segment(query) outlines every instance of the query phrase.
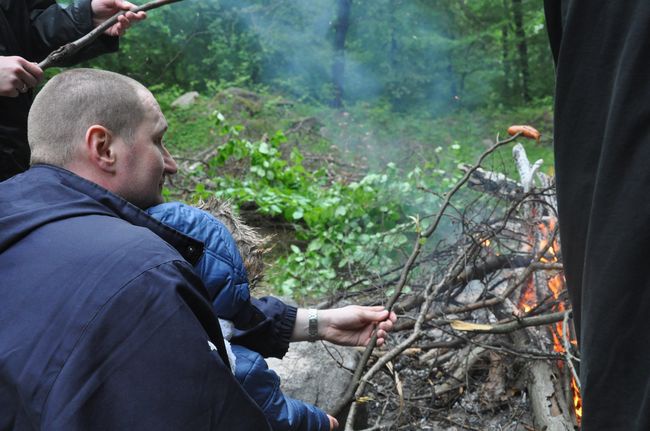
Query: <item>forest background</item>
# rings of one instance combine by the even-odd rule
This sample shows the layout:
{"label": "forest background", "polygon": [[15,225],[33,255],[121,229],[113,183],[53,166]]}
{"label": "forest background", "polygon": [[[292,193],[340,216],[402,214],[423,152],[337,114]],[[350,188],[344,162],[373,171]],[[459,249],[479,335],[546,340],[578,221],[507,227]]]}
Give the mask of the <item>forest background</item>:
{"label": "forest background", "polygon": [[[311,301],[327,294],[366,287],[404,259],[409,240],[435,213],[447,191],[461,175],[458,163],[472,163],[511,124],[529,123],[542,131],[542,142],[526,144],[531,159],[544,158],[543,171],[552,174],[552,97],[554,75],[541,2],[530,0],[289,0],[206,1],[188,0],[151,11],[147,20],[131,29],[121,43],[120,53],[95,59],[90,65],[127,74],[148,86],[155,93],[171,125],[166,144],[179,160],[187,162],[185,176],[167,189],[168,197],[193,202],[213,196],[230,200],[242,211],[249,209],[279,227],[266,284],[271,291]],[[461,230],[450,216],[433,243],[453,242]],[[173,99],[191,90],[199,93],[198,102],[188,108],[171,107]],[[492,167],[496,170],[511,165],[507,149]],[[455,204],[458,213],[473,196],[460,194]]]}

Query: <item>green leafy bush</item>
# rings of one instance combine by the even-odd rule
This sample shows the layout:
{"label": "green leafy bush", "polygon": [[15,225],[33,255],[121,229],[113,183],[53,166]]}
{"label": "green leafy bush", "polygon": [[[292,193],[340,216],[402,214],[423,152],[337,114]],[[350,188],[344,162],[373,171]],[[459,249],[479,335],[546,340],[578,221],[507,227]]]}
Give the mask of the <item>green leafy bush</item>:
{"label": "green leafy bush", "polygon": [[[215,118],[225,142],[219,148],[218,154],[209,162],[208,175],[215,189],[209,190],[201,183],[197,188],[194,197],[205,199],[211,196],[230,199],[239,204],[254,202],[259,213],[282,218],[295,225],[297,241],[289,247],[290,252],[276,261],[267,277],[274,288],[287,295],[321,295],[342,288],[350,278],[381,271],[393,263],[395,252],[408,241],[409,224],[402,202],[408,202],[407,196],[414,188],[414,175],[403,179],[394,166],[389,166],[385,173],[367,175],[359,181],[348,183],[329,179],[324,170],[310,171],[303,166],[303,156],[297,148],[292,149],[287,158],[282,157],[281,147],[286,138],[280,131],[266,140],[252,141],[238,137],[242,127],[228,125],[221,114],[216,113]],[[229,166],[247,166],[243,173],[229,174]]]}

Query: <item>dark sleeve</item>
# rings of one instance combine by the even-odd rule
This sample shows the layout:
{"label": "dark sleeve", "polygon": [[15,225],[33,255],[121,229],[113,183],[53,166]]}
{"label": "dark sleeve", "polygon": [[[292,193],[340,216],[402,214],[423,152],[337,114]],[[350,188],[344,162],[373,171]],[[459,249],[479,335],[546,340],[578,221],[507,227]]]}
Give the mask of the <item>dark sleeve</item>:
{"label": "dark sleeve", "polygon": [[63,430],[238,430],[268,430],[268,424],[262,412],[246,394],[213,346],[222,343],[217,321],[208,302],[192,280],[191,267],[185,262],[171,262],[142,273],[107,301],[99,306],[96,314],[71,341],[70,349],[60,348],[62,354],[52,359],[62,363],[59,371],[50,377],[53,382],[43,401],[40,429]]}
{"label": "dark sleeve", "polygon": [[546,21],[546,25],[549,37],[550,44],[555,63],[557,63],[563,31],[563,4],[562,0],[544,0],[544,8]]}
{"label": "dark sleeve", "polygon": [[273,357],[282,358],[287,352],[295,323],[297,311],[296,307],[291,306],[274,297],[264,297],[259,299],[251,298],[250,305],[232,320],[236,327],[232,342],[246,347],[259,353],[265,357]]}
{"label": "dark sleeve", "polygon": [[286,396],[281,390],[279,377],[273,370],[269,369],[265,360],[259,355],[240,346],[232,345],[233,351],[237,359],[236,364],[236,378],[262,410],[274,431],[330,431],[329,419],[324,411],[312,405]]}
{"label": "dark sleeve", "polygon": [[[30,16],[33,54],[36,61],[40,61],[56,49],[85,35],[93,29],[91,0],[73,0],[67,7],[62,7],[49,0],[28,0],[30,4]],[[68,66],[81,61],[87,60],[104,53],[117,51],[119,44],[119,38],[102,35],[94,42],[76,54],[71,59],[60,66]]]}

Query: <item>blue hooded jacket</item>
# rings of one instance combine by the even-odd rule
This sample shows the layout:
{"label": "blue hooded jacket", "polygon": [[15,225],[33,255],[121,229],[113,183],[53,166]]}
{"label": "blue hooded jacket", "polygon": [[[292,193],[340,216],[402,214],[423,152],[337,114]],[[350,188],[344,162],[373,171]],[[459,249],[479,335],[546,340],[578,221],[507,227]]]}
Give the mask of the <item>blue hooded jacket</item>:
{"label": "blue hooded jacket", "polygon": [[248,280],[243,263],[235,242],[227,228],[218,220],[206,212],[178,202],[159,205],[148,209],[148,213],[163,223],[205,244],[205,252],[194,268],[206,286],[216,314],[221,318],[233,321],[236,327],[232,341],[256,351],[266,357],[282,358],[288,349],[296,317],[297,309],[273,297],[266,297],[258,299],[250,297]]}
{"label": "blue hooded jacket", "polygon": [[[213,300],[213,307],[218,317],[233,321],[236,327],[250,320],[250,316],[256,315],[256,308],[251,299],[246,271],[235,241],[226,227],[209,213],[181,203],[175,202],[152,207],[148,211],[151,215],[173,228],[205,244],[204,254],[195,266],[196,272],[204,282]],[[312,405],[285,396],[280,390],[280,379],[259,353],[237,344],[241,333],[236,331],[232,341],[232,350],[236,357],[236,365],[235,376],[249,394],[262,409],[267,419],[275,431],[285,430],[298,431],[326,431],[330,430],[329,419],[323,411]],[[265,298],[266,301],[279,301],[273,298]],[[293,318],[295,322],[295,308]]]}
{"label": "blue hooded jacket", "polygon": [[207,298],[208,293],[192,267],[202,253],[202,244],[164,225],[116,195],[65,170],[47,165],[39,165],[0,184],[0,367],[0,430],[190,430],[264,430],[270,428],[261,410],[245,392],[230,372],[218,321]]}

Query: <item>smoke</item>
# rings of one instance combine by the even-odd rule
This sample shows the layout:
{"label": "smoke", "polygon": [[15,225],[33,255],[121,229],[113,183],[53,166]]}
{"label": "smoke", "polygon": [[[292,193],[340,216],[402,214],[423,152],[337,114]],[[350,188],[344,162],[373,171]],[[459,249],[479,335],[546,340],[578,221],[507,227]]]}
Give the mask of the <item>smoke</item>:
{"label": "smoke", "polygon": [[[345,67],[343,77],[344,102],[347,107],[360,103],[383,103],[391,110],[402,112],[410,111],[445,112],[451,107],[483,100],[491,92],[489,74],[499,73],[499,68],[484,61],[490,57],[479,43],[471,45],[458,34],[447,11],[438,3],[413,0],[353,0],[351,4],[349,24],[345,45]],[[286,0],[212,0],[207,2],[188,2],[178,8],[168,22],[171,32],[168,38],[178,40],[174,65],[193,63],[200,76],[207,65],[217,79],[241,78],[242,72],[250,71],[250,82],[263,84],[296,98],[327,103],[334,97],[333,71],[334,47],[339,0],[290,1]],[[174,78],[186,78],[179,66],[174,72]],[[193,50],[202,48],[203,54]],[[479,62],[470,57],[477,55]],[[192,19],[183,15],[196,15]],[[166,71],[170,68],[163,62]]]}
{"label": "smoke", "polygon": [[[279,87],[295,96],[327,102],[333,97],[332,68],[334,60],[333,42],[337,17],[337,0],[289,1],[284,0],[267,2],[223,0],[221,5],[234,8],[249,25],[249,30],[255,33],[262,49],[264,61],[260,81]],[[413,16],[418,6],[412,2],[404,2],[393,0],[379,0],[371,4],[357,0],[352,3],[349,31],[346,39],[344,84],[345,100],[349,105],[361,101],[373,101],[386,96],[400,79],[400,71],[391,64],[400,61],[404,64],[413,63],[396,57],[395,44],[391,45],[391,37],[398,37],[387,30],[387,24],[391,19],[391,6],[406,6],[414,9]],[[409,15],[402,10],[401,14],[405,17]],[[413,54],[423,57],[423,52]]]}
{"label": "smoke", "polygon": [[[235,8],[249,24],[249,30],[255,33],[262,49],[263,59],[261,81],[282,89],[297,97],[323,101],[332,96],[332,82],[331,69],[334,56],[333,43],[333,23],[336,19],[336,2],[331,0],[291,1],[275,1],[271,3],[253,2],[238,2],[227,0],[224,4],[228,4]],[[353,60],[349,59],[348,73],[358,73]]]}

